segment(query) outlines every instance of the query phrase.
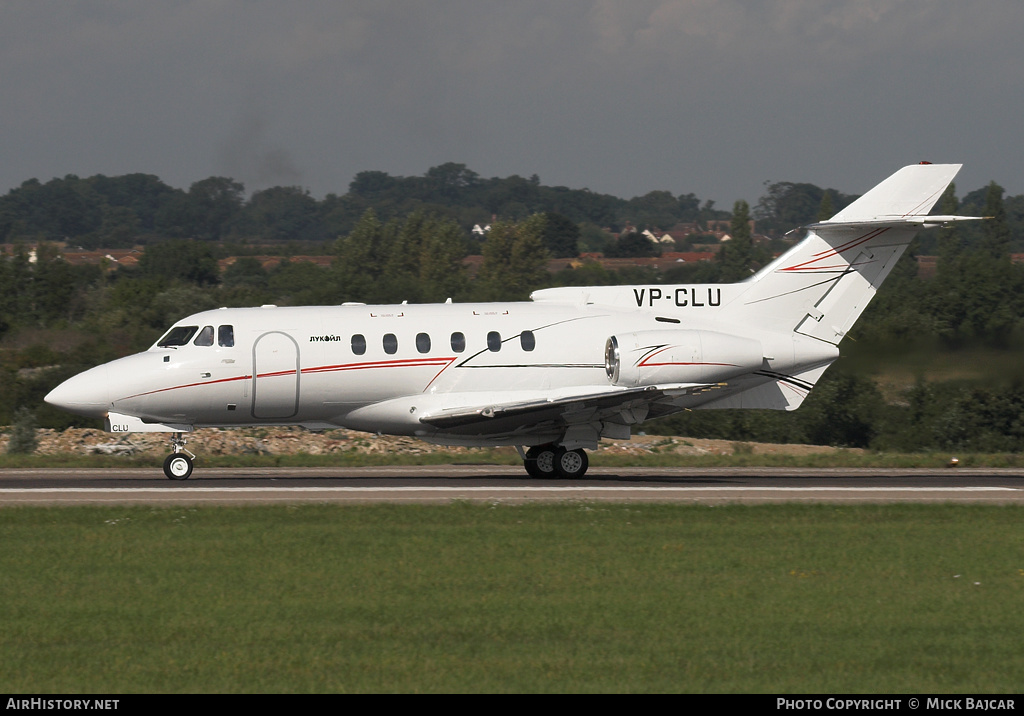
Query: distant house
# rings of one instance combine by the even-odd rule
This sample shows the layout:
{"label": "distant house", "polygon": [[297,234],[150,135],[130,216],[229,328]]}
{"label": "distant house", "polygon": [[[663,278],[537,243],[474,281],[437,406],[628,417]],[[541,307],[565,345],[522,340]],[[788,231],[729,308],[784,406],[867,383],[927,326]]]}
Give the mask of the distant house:
{"label": "distant house", "polygon": [[[271,270],[286,261],[293,263],[311,263],[323,267],[330,267],[332,263],[333,257],[328,255],[322,256],[272,256],[262,255],[245,257],[254,259],[259,262],[265,270]],[[222,273],[229,267],[242,257],[233,256],[218,260],[219,271]]]}
{"label": "distant house", "polygon": [[706,232],[695,222],[689,223],[678,223],[672,226],[665,234],[670,237],[674,241],[687,240],[690,236],[703,234]]}
{"label": "distant house", "polygon": [[[75,266],[88,265],[98,265],[111,272],[120,266],[136,267],[143,250],[142,246],[126,249],[105,249],[89,250],[69,248],[65,245],[58,244],[61,248],[61,256],[68,263]],[[33,255],[35,251],[33,247],[32,251]]]}
{"label": "distant house", "polygon": [[658,232],[662,235],[657,235],[648,229],[643,231],[642,234],[654,243],[667,244],[674,244],[676,239],[666,232]]}
{"label": "distant house", "polygon": [[[659,257],[644,257],[608,258],[599,253],[590,252],[582,254],[577,258],[566,258],[550,259],[547,264],[548,272],[555,273],[568,268],[578,268],[587,263],[596,263],[608,270],[619,270],[624,268],[641,267],[651,268],[657,271],[671,268],[681,264],[715,260],[716,252],[712,251],[703,252],[665,252]],[[470,256],[464,262],[472,274],[483,258]]]}

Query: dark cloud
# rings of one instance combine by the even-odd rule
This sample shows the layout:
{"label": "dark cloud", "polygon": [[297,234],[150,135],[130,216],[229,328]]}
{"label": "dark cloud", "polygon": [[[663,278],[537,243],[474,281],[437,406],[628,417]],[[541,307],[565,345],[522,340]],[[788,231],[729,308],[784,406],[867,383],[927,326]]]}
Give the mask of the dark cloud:
{"label": "dark cloud", "polygon": [[217,174],[241,180],[251,191],[272,186],[301,184],[302,175],[288,151],[281,147],[268,146],[266,122],[261,111],[250,108],[239,124],[230,128],[229,132],[218,152]]}
{"label": "dark cloud", "polygon": [[230,174],[252,189],[276,183],[301,184],[317,195],[345,190],[354,173],[368,168],[413,175],[446,161],[462,162],[486,176],[539,174],[543,181],[630,196],[656,189],[689,192],[727,204],[738,198],[757,200],[765,180],[807,181],[858,193],[900,165],[925,159],[966,163],[957,185],[970,190],[994,178],[1013,193],[1024,193],[1024,174],[1015,152],[1024,77],[1020,69],[1024,7],[1016,0],[963,4],[918,0],[565,0],[560,2],[480,0],[268,3],[237,0],[143,4],[117,1],[41,2],[0,2],[0,132],[5,137],[0,191],[31,177],[145,171],[180,187],[214,174]]}

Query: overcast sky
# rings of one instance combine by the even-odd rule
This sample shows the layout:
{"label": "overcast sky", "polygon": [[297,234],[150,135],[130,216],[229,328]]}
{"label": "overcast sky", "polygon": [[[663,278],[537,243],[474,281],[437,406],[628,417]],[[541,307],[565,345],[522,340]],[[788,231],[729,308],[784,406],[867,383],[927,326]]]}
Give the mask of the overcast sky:
{"label": "overcast sky", "polygon": [[201,1],[0,0],[0,194],[31,178],[149,173],[180,189],[211,175],[234,177],[251,190],[277,185],[301,185],[317,197],[344,192],[355,174],[366,169],[413,176],[444,162],[461,162],[485,177],[538,174],[544,184],[584,188],[629,198],[658,188],[714,200],[724,209],[737,199],[757,202],[766,180],[807,182],[859,194],[901,166],[923,160],[966,164],[956,182],[961,195],[994,179],[1011,194],[1024,193],[1021,132],[1024,97],[1024,2],[1013,0],[378,0]]}

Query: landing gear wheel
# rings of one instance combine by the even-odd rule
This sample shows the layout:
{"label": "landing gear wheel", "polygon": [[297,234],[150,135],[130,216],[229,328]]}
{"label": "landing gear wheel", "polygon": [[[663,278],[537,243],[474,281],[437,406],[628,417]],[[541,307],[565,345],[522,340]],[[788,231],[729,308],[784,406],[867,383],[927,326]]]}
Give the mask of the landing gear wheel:
{"label": "landing gear wheel", "polygon": [[534,478],[543,479],[552,478],[556,476],[555,464],[555,450],[551,445],[533,446],[527,451],[524,466],[529,475]]}
{"label": "landing gear wheel", "polygon": [[170,455],[165,459],[163,467],[165,474],[169,479],[176,480],[187,480],[193,471],[193,462],[191,458],[186,455],[179,453],[175,453]]}
{"label": "landing gear wheel", "polygon": [[568,479],[575,479],[583,477],[588,469],[589,463],[588,457],[584,449],[567,450],[563,447],[558,447],[554,453],[554,467],[555,471],[560,477]]}

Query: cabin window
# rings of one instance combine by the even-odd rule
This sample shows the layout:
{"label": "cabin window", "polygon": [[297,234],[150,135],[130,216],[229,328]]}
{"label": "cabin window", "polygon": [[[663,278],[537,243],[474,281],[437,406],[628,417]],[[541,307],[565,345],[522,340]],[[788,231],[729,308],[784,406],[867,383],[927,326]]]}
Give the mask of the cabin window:
{"label": "cabin window", "polygon": [[520,335],[521,346],[524,351],[533,351],[536,344],[534,335],[532,331],[523,331]]}
{"label": "cabin window", "polygon": [[366,351],[367,343],[364,335],[360,334],[354,334],[351,338],[351,349],[354,355],[363,355]]}
{"label": "cabin window", "polygon": [[452,350],[457,353],[460,353],[464,351],[466,347],[466,342],[465,335],[460,332],[453,332],[450,341]]}
{"label": "cabin window", "polygon": [[212,346],[214,342],[214,330],[212,326],[205,326],[199,333],[194,342],[194,345],[199,346]]}
{"label": "cabin window", "polygon": [[218,345],[221,347],[233,347],[234,345],[233,325],[222,325],[218,327]]}
{"label": "cabin window", "polygon": [[431,346],[431,341],[429,335],[425,333],[419,333],[416,337],[416,347],[419,353],[429,353]]}
{"label": "cabin window", "polygon": [[178,326],[171,329],[157,344],[160,347],[173,347],[186,345],[198,330],[198,326]]}
{"label": "cabin window", "polygon": [[395,354],[398,349],[398,341],[396,335],[388,333],[383,336],[383,348],[386,354]]}
{"label": "cabin window", "polygon": [[499,351],[501,347],[501,338],[499,333],[495,331],[487,333],[487,346],[490,351],[495,352]]}

